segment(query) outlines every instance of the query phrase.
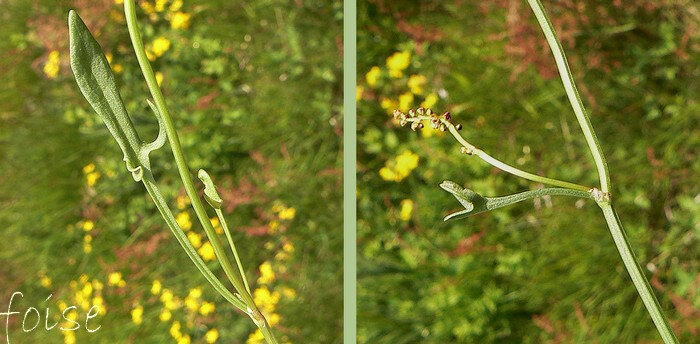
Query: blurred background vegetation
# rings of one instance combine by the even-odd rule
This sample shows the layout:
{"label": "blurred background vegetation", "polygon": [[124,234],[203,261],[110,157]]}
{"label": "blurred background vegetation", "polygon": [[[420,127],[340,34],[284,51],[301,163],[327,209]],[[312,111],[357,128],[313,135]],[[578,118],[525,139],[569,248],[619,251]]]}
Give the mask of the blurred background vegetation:
{"label": "blurred background vegetation", "polygon": [[[79,92],[69,67],[67,17],[68,9],[76,9],[106,51],[128,109],[142,137],[154,137],[158,126],[145,101],[148,93],[129,41],[120,0],[24,1],[0,1],[0,73],[0,229],[0,292],[3,308],[13,291],[22,291],[25,297],[12,303],[15,310],[50,307],[52,318],[68,305],[76,305],[80,329],[72,334],[40,328],[24,334],[20,318],[13,316],[9,328],[12,342],[74,343],[259,342],[252,322],[216,295],[179,247],[140,184],[134,183],[124,165],[117,145]],[[141,0],[139,15],[149,55],[160,80],[193,172],[202,167],[211,173],[225,201],[225,211],[257,298],[284,342],[340,343],[342,330],[342,267],[341,169],[342,1],[288,1],[274,0],[239,1]],[[153,156],[154,171],[183,228],[215,273],[223,275],[188,203],[168,147]],[[96,334],[88,334],[83,326],[87,307],[97,304],[106,310],[91,327],[103,325]]]}
{"label": "blurred background vegetation", "polygon": [[[594,167],[543,36],[525,0],[467,1],[405,1],[367,0],[358,4],[358,187],[358,300],[358,331],[361,343],[655,343],[661,341],[623,266],[601,214],[593,203],[555,197],[539,199],[458,221],[442,223],[443,215],[461,208],[454,198],[437,186],[442,180],[450,179],[491,197],[541,187],[497,170],[479,160],[459,153],[459,146],[452,137],[427,129],[416,132],[400,127],[390,114],[395,107],[404,111],[421,105],[451,112],[454,122],[464,124],[463,136],[495,157],[528,171],[590,186],[598,183]],[[697,342],[700,329],[700,220],[698,72],[698,6],[687,0],[651,1],[645,0],[592,2],[564,0],[544,2],[561,39],[611,169],[616,205],[633,246],[681,342]]]}

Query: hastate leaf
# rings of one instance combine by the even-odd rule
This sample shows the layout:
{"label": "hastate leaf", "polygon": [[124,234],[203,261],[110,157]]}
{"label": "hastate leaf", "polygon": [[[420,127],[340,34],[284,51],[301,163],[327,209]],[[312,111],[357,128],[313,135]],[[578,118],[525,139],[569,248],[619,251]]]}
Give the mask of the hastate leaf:
{"label": "hastate leaf", "polygon": [[457,183],[450,181],[445,181],[440,184],[440,187],[449,192],[456,198],[465,209],[450,214],[445,217],[444,221],[466,217],[483,212],[507,206],[522,201],[545,195],[559,195],[594,199],[592,193],[563,188],[546,188],[522,192],[510,195],[499,197],[484,197],[473,191],[462,187]]}

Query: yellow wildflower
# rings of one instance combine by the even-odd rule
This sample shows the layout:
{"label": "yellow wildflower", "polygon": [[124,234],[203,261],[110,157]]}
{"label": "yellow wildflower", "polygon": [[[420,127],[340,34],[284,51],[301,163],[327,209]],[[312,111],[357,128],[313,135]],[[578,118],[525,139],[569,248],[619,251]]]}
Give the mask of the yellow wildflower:
{"label": "yellow wildflower", "polygon": [[370,87],[374,87],[376,85],[381,73],[380,67],[374,66],[366,73],[365,78],[367,83]]}
{"label": "yellow wildflower", "polygon": [[217,329],[211,329],[205,333],[205,341],[210,344],[215,343],[218,339],[219,334],[218,333]]}
{"label": "yellow wildflower", "polygon": [[187,236],[190,242],[195,248],[199,248],[202,244],[201,237],[202,236],[197,233],[193,232],[189,232],[188,231]]}
{"label": "yellow wildflower", "polygon": [[139,4],[140,6],[146,14],[153,14],[155,11],[154,5],[147,1],[140,1]]}
{"label": "yellow wildflower", "polygon": [[272,266],[269,262],[265,261],[259,266],[259,270],[261,275],[257,280],[259,284],[268,284],[274,281],[275,279],[275,274],[272,268]]}
{"label": "yellow wildflower", "polygon": [[181,327],[181,323],[180,325],[179,321],[174,321],[171,326],[169,332],[172,337],[176,339],[178,339],[183,336],[182,335],[180,331]]}
{"label": "yellow wildflower", "polygon": [[402,71],[408,67],[410,62],[410,52],[396,52],[391,56],[387,58],[386,63],[387,66],[390,70],[390,76],[395,78],[399,78],[403,75]]}
{"label": "yellow wildflower", "polygon": [[160,299],[163,303],[165,303],[171,301],[172,301],[173,297],[174,297],[173,293],[168,289],[163,289]]}
{"label": "yellow wildflower", "polygon": [[95,166],[94,163],[87,164],[89,165],[84,166],[82,170],[84,174],[87,174],[93,172],[95,170]]}
{"label": "yellow wildflower", "polygon": [[142,322],[143,308],[141,305],[137,305],[134,309],[131,310],[131,314],[132,320],[135,324],[139,324]]}
{"label": "yellow wildflower", "polygon": [[400,208],[400,219],[404,221],[409,221],[413,212],[414,205],[412,200],[408,199],[405,199],[401,201]]}
{"label": "yellow wildflower", "polygon": [[273,326],[279,324],[281,317],[280,315],[276,313],[273,313],[268,315],[267,318],[269,324]]}
{"label": "yellow wildflower", "polygon": [[278,221],[274,220],[273,220],[269,222],[268,226],[268,230],[270,234],[276,234],[280,226],[280,224]]}
{"label": "yellow wildflower", "polygon": [[191,18],[191,14],[180,12],[174,12],[170,19],[171,28],[176,29],[185,29],[189,27],[190,20]]}
{"label": "yellow wildflower", "polygon": [[60,53],[56,50],[50,52],[46,63],[43,68],[44,74],[50,79],[55,79],[60,71]]}
{"label": "yellow wildflower", "polygon": [[402,111],[408,111],[412,104],[414,100],[414,98],[413,93],[407,92],[402,94],[399,97],[399,109]]}
{"label": "yellow wildflower", "polygon": [[88,234],[87,233],[84,237],[84,242],[87,243],[91,243],[92,239],[92,236]]}
{"label": "yellow wildflower", "polygon": [[82,289],[81,291],[82,293],[85,297],[89,297],[92,294],[93,290],[92,284],[85,284]]}
{"label": "yellow wildflower", "polygon": [[183,4],[183,0],[174,0],[169,9],[170,11],[175,12],[179,10],[182,6]]}
{"label": "yellow wildflower", "polygon": [[389,181],[399,181],[402,179],[397,177],[399,176],[390,168],[385,166],[386,167],[382,167],[379,171],[379,174],[382,179]]}
{"label": "yellow wildflower", "polygon": [[407,149],[393,160],[387,161],[386,165],[380,169],[379,173],[381,178],[385,180],[399,182],[409,175],[411,171],[417,167],[419,159],[419,156]]}
{"label": "yellow wildflower", "polygon": [[114,3],[120,5],[118,4],[123,4],[124,0],[114,0]]}
{"label": "yellow wildflower", "polygon": [[184,230],[186,231],[191,229],[192,225],[192,223],[190,219],[190,216],[188,212],[181,212],[177,215],[176,220],[177,224]]}
{"label": "yellow wildflower", "polygon": [[102,283],[98,280],[93,280],[92,283],[94,289],[98,291],[103,289],[103,283]]}
{"label": "yellow wildflower", "polygon": [[427,80],[425,76],[419,75],[411,75],[409,78],[407,84],[413,94],[419,95],[423,93],[423,91],[422,87],[426,82]]}
{"label": "yellow wildflower", "polygon": [[215,259],[216,258],[214,250],[212,246],[209,241],[206,241],[198,250],[198,252],[204,261],[211,261]]}
{"label": "yellow wildflower", "polygon": [[180,195],[176,197],[176,205],[178,209],[182,210],[186,208],[190,203],[190,199],[186,196],[184,195]]}
{"label": "yellow wildflower", "polygon": [[87,232],[91,231],[94,227],[94,222],[87,220],[82,223],[82,229]]}
{"label": "yellow wildflower", "polygon": [[166,38],[161,36],[161,37],[156,38],[153,42],[150,50],[152,53],[156,58],[161,56],[168,50],[169,50],[171,44],[169,40]]}
{"label": "yellow wildflower", "polygon": [[186,336],[182,336],[177,340],[177,344],[190,344],[191,342],[190,336],[188,335],[184,335]]}
{"label": "yellow wildflower", "polygon": [[163,322],[165,322],[169,321],[172,317],[172,313],[167,309],[163,309],[160,313],[159,315],[159,319]]}
{"label": "yellow wildflower", "polygon": [[171,310],[178,308],[178,302],[174,297],[173,293],[168,289],[163,289],[160,299],[166,309]]}
{"label": "yellow wildflower", "polygon": [[199,300],[202,294],[202,289],[200,288],[194,288],[190,290],[188,295],[185,299],[185,304],[186,308],[192,311],[196,311],[199,307]]}
{"label": "yellow wildflower", "polygon": [[155,295],[159,294],[161,290],[162,286],[161,282],[158,280],[154,280],[152,284],[151,291],[152,294]]}
{"label": "yellow wildflower", "polygon": [[147,58],[147,59],[151,61],[155,61],[157,57],[151,52],[150,48],[145,50]]}
{"label": "yellow wildflower", "polygon": [[437,95],[434,93],[432,93],[428,95],[421,104],[422,107],[427,108],[431,108],[437,103],[438,99]]}
{"label": "yellow wildflower", "polygon": [[356,101],[357,101],[361,100],[364,92],[364,87],[358,85],[356,88]]}
{"label": "yellow wildflower", "polygon": [[265,338],[260,329],[256,329],[256,331],[255,332],[250,334],[246,341],[246,344],[260,344],[264,343]]}
{"label": "yellow wildflower", "polygon": [[215,305],[213,303],[209,302],[203,302],[200,307],[199,310],[199,312],[200,314],[205,316],[210,314],[213,313],[215,309]]}
{"label": "yellow wildflower", "polygon": [[[64,337],[64,344],[75,344],[76,342],[75,334],[74,332],[76,331],[63,331]],[[65,328],[71,328],[71,326],[69,325],[67,326],[62,326]]]}
{"label": "yellow wildflower", "polygon": [[50,277],[46,276],[42,276],[40,279],[40,283],[43,287],[47,288],[51,287],[52,283],[52,279]]}
{"label": "yellow wildflower", "polygon": [[194,298],[188,296],[188,297],[185,298],[185,307],[191,311],[197,311],[199,307],[199,303],[198,299]]}
{"label": "yellow wildflower", "polygon": [[86,175],[86,183],[90,186],[94,186],[101,175],[99,172],[93,172]]}
{"label": "yellow wildflower", "polygon": [[200,298],[202,295],[202,288],[198,287],[197,288],[193,288],[189,290],[188,296],[191,297],[196,298]]}
{"label": "yellow wildflower", "polygon": [[101,296],[97,296],[92,299],[92,303],[93,305],[98,307],[98,314],[102,315],[106,314],[106,308],[104,305],[104,300]]}
{"label": "yellow wildflower", "polygon": [[90,243],[84,243],[83,245],[83,249],[84,253],[88,254],[89,253],[92,251],[92,247]]}
{"label": "yellow wildflower", "polygon": [[156,12],[160,12],[164,11],[165,7],[166,3],[167,5],[168,0],[155,0],[155,4],[154,8]]}
{"label": "yellow wildflower", "polygon": [[286,252],[290,253],[294,251],[294,245],[289,242],[288,242],[283,245],[283,250]]}
{"label": "yellow wildflower", "polygon": [[402,175],[407,175],[414,169],[418,166],[419,159],[418,155],[414,153],[409,150],[403,151],[403,153],[396,157],[396,164],[395,168],[397,172],[398,172]]}
{"label": "yellow wildflower", "polygon": [[75,321],[78,319],[78,315],[77,311],[74,310],[76,309],[73,309],[66,315],[66,319],[73,321]]}
{"label": "yellow wildflower", "polygon": [[161,86],[163,81],[164,76],[163,75],[161,72],[157,72],[156,71],[155,76],[158,86]]}
{"label": "yellow wildflower", "polygon": [[273,313],[279,300],[280,296],[279,292],[272,292],[265,286],[263,286],[258,288],[253,291],[253,296],[255,304],[259,306],[261,310],[265,313]]}
{"label": "yellow wildflower", "polygon": [[295,217],[296,211],[296,209],[292,207],[288,207],[290,208],[286,208],[281,211],[280,211],[278,215],[280,219],[285,220],[291,220]]}
{"label": "yellow wildflower", "polygon": [[222,234],[224,233],[223,229],[220,224],[218,217],[211,217],[210,220],[212,226],[217,234]]}
{"label": "yellow wildflower", "polygon": [[393,111],[395,109],[399,106],[398,102],[388,98],[382,98],[380,102],[380,105],[383,109],[387,110],[387,113],[391,114]]}
{"label": "yellow wildflower", "polygon": [[289,258],[289,254],[286,252],[282,251],[275,253],[275,260],[281,261],[286,260]]}
{"label": "yellow wildflower", "polygon": [[287,287],[282,287],[281,290],[282,295],[289,299],[293,299],[296,297],[296,293],[294,289]]}
{"label": "yellow wildflower", "polygon": [[125,281],[122,278],[122,274],[119,272],[114,272],[109,274],[108,279],[108,284],[112,286],[115,286],[122,287],[125,285]]}

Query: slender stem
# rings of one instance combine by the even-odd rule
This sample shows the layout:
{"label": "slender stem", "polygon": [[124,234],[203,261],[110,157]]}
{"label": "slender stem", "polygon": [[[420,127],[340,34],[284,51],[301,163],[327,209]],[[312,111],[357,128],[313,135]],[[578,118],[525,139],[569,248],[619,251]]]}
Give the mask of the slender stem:
{"label": "slender stem", "polygon": [[150,63],[147,58],[137,21],[135,5],[133,0],[125,0],[124,5],[127,25],[131,40],[140,66],[150,92],[161,115],[167,132],[167,136],[174,156],[179,173],[196,214],[206,233],[217,257],[225,273],[240,295],[248,310],[248,314],[265,335],[265,339],[270,343],[277,343],[276,339],[270,330],[269,325],[253,300],[252,296],[246,288],[241,275],[235,272],[227,256],[219,238],[212,226],[208,216],[194,185],[187,162],[182,150],[177,133],[162,93],[158,85]]}
{"label": "slender stem", "polygon": [[[462,146],[466,148],[469,153],[478,157],[491,165],[500,169],[506,172],[525,179],[545,184],[588,192],[591,188],[586,186],[533,174],[519,169],[503,162],[489,155],[485,152],[479,149],[465,140],[453,124],[449,121],[439,118],[440,122],[445,124],[452,135]],[[430,121],[434,119],[433,117],[421,115],[417,115],[417,116],[405,119],[410,122]]]}
{"label": "slender stem", "polygon": [[247,291],[250,293],[250,290],[245,273],[236,248],[230,231],[227,224],[223,214],[220,209],[215,209],[218,219],[221,224],[227,238],[228,242],[233,254],[244,283]]}
{"label": "slender stem", "polygon": [[593,155],[601,185],[602,197],[597,201],[602,210],[616,246],[626,268],[640,296],[664,342],[668,344],[678,342],[633,252],[628,239],[622,227],[621,223],[610,202],[610,178],[608,168],[600,145],[577,89],[564,52],[553,27],[540,0],[527,0],[544,34],[555,59],[567,95],[586,139],[589,149]]}
{"label": "slender stem", "polygon": [[241,291],[243,284],[238,275],[232,272],[233,270],[218,238],[215,233],[205,209],[198,195],[189,171],[186,159],[182,151],[178,136],[168,109],[161,91],[156,81],[155,75],[147,58],[136,19],[134,0],[126,0],[125,9],[128,28],[142,72],[155,103],[164,121],[169,142],[172,149],[178,170],[192,205],[198,218],[202,224],[206,233],[223,268],[228,277],[247,303],[252,304],[249,295]]}
{"label": "slender stem", "polygon": [[568,64],[565,54],[551,23],[540,0],[527,0],[530,6],[535,15],[553,54],[565,89],[569,100],[585,137],[588,147],[592,154],[596,165],[601,186],[601,189],[604,193],[609,194],[610,180],[608,169],[600,144],[596,136],[589,118],[581,99]]}
{"label": "slender stem", "polygon": [[160,192],[150,170],[146,170],[142,181],[160,213],[165,220],[167,225],[185,251],[188,256],[206,279],[223,297],[240,310],[247,313],[247,306],[239,299],[232,294],[219,280],[211,271],[202,260],[194,249],[184,233],[177,223],[164,198]]}
{"label": "slender stem", "polygon": [[643,272],[633,252],[629,241],[617,214],[609,202],[598,202],[599,205],[602,210],[608,225],[610,231],[618,251],[629,274],[646,308],[665,344],[679,343],[654,294],[652,289]]}

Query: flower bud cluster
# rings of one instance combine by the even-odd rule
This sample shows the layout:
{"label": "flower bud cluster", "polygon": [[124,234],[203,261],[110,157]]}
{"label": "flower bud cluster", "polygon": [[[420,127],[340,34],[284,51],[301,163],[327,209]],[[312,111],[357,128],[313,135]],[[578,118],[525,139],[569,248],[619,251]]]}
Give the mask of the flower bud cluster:
{"label": "flower bud cluster", "polygon": [[[448,125],[452,124],[452,119],[450,113],[446,112],[441,115],[434,113],[432,109],[420,107],[418,108],[409,110],[407,114],[399,110],[393,110],[393,118],[400,121],[399,122],[402,127],[406,125],[410,122],[411,124],[411,129],[415,131],[424,127],[422,120],[428,120],[432,128],[443,132],[448,130]],[[461,130],[462,126],[461,124],[454,125],[456,130]]]}

